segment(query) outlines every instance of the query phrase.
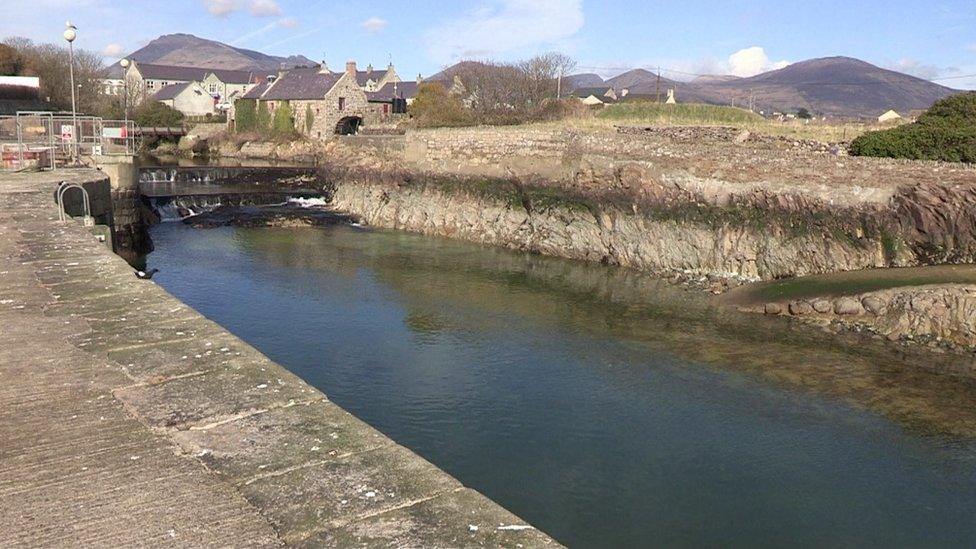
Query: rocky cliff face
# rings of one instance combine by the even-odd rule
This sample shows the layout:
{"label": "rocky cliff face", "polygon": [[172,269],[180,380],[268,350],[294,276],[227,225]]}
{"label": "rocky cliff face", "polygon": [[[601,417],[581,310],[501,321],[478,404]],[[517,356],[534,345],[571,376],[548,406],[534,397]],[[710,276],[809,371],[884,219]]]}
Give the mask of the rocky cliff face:
{"label": "rocky cliff face", "polygon": [[[881,235],[850,237],[841,228],[843,224],[857,223],[857,218],[839,217],[834,220],[836,229],[822,219],[816,219],[821,226],[798,227],[800,218],[765,212],[754,205],[734,205],[725,208],[697,207],[690,209],[668,208],[668,197],[632,202],[627,210],[610,197],[594,199],[544,187],[533,187],[507,182],[482,183],[480,188],[476,182],[405,181],[391,176],[340,180],[333,188],[333,206],[358,216],[371,225],[468,240],[554,256],[619,265],[652,272],[679,272],[747,279],[769,279],[817,273],[882,266],[907,258],[889,257]],[[477,189],[492,189],[488,194]]]}

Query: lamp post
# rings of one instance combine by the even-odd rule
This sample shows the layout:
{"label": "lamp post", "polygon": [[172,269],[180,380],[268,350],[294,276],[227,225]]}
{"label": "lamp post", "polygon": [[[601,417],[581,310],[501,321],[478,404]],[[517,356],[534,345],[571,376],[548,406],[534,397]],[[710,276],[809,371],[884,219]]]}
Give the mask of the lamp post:
{"label": "lamp post", "polygon": [[128,101],[129,97],[128,92],[128,85],[127,70],[130,65],[130,61],[126,58],[122,58],[119,63],[123,71],[123,82],[124,104],[124,122],[122,134],[126,148],[127,155],[129,150],[128,144],[129,142],[128,129]]}
{"label": "lamp post", "polygon": [[69,73],[71,89],[72,113],[72,133],[73,159],[76,163],[78,152],[78,134],[76,100],[75,95],[76,94],[73,73],[73,41],[77,38],[76,27],[68,21],[66,24],[66,29],[63,33],[63,37],[69,44]]}

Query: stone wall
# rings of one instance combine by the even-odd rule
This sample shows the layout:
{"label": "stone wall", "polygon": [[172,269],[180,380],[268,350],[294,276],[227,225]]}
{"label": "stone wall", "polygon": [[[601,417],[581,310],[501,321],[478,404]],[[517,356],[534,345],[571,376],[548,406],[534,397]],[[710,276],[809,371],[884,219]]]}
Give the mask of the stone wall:
{"label": "stone wall", "polygon": [[[462,239],[566,258],[620,265],[646,271],[718,276],[746,279],[770,279],[843,270],[854,270],[910,261],[911,257],[892,257],[879,236],[849,237],[842,233],[842,224],[853,217],[851,212],[836,212],[836,234],[828,226],[813,226],[806,230],[798,230],[793,226],[803,218],[772,214],[758,223],[734,217],[736,209],[725,219],[720,212],[710,212],[712,219],[698,211],[682,212],[651,208],[650,203],[625,209],[614,197],[595,198],[582,195],[553,195],[547,187],[532,188],[506,181],[489,182],[480,188],[477,181],[434,182],[434,180],[359,177],[338,179],[332,199],[336,208],[357,215],[370,225]],[[761,219],[763,211],[743,204],[741,211],[754,211]]]}
{"label": "stone wall", "polygon": [[953,347],[976,348],[976,286],[961,284],[945,284],[888,289],[841,297],[823,297],[785,302],[773,302],[765,304],[760,308],[744,309],[771,315],[784,315],[815,323],[836,322],[851,328],[870,330],[892,341],[909,341]]}

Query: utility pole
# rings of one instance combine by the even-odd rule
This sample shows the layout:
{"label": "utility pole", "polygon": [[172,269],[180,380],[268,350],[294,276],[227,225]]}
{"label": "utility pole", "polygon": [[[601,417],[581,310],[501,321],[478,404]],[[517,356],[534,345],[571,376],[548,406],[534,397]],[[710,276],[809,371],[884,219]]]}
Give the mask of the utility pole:
{"label": "utility pole", "polygon": [[660,103],[660,88],[661,80],[660,71],[660,67],[658,67],[657,70],[656,86],[655,90],[656,100],[657,103]]}
{"label": "utility pole", "polygon": [[561,100],[561,81],[563,77],[563,70],[564,70],[562,66],[560,66],[557,78],[557,100]]}

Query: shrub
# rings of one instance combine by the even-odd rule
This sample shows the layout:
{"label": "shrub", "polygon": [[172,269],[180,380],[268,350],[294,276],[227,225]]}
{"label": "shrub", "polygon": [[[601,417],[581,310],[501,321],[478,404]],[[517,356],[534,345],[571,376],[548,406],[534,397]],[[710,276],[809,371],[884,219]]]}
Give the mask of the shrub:
{"label": "shrub", "polygon": [[867,133],[855,139],[850,146],[850,154],[857,156],[882,157],[976,163],[976,92],[968,92],[949,97],[939,101],[913,123],[886,130]]}
{"label": "shrub", "polygon": [[408,113],[412,116],[414,123],[419,127],[447,127],[472,125],[474,121],[472,116],[467,112],[459,99],[451,94],[439,82],[421,83],[416,97],[408,109]]}
{"label": "shrub", "polygon": [[311,105],[306,105],[305,118],[305,130],[306,134],[311,135],[314,122],[314,114]]}
{"label": "shrub", "polygon": [[239,133],[246,133],[255,131],[257,127],[257,111],[254,99],[240,99],[235,102],[235,131]]}
{"label": "shrub", "polygon": [[271,115],[269,109],[268,111],[267,103],[263,101],[259,103],[256,113],[254,131],[261,133],[266,133],[270,130],[271,124]]}
{"label": "shrub", "polygon": [[184,116],[181,112],[160,102],[151,100],[145,102],[138,107],[133,118],[137,126],[146,127],[170,127],[179,126],[183,123]]}
{"label": "shrub", "polygon": [[294,121],[292,115],[292,109],[287,101],[281,103],[275,110],[271,127],[271,133],[274,138],[283,139],[293,137],[295,133]]}

